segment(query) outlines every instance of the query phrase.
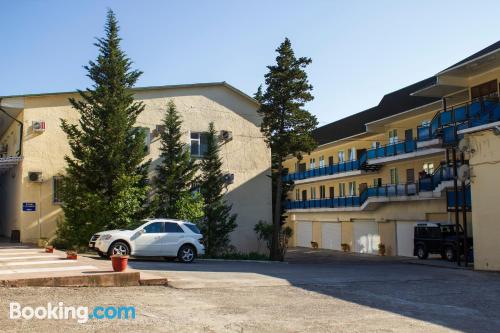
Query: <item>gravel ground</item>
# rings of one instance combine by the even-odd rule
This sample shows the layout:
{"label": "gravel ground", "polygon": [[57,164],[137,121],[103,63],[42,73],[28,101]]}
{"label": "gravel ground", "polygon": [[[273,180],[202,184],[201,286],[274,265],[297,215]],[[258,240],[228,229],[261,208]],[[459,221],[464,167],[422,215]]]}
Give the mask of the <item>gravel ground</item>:
{"label": "gravel ground", "polygon": [[[25,288],[0,290],[0,326],[3,332],[70,332],[74,331],[117,332],[121,331],[140,332],[425,332],[450,332],[449,328],[349,301],[342,299],[346,297],[333,297],[327,294],[342,294],[345,287],[318,287],[317,291],[288,286],[212,289],[176,289],[165,287],[105,288]],[[56,304],[62,301],[66,305],[86,305],[90,307],[101,305],[135,305],[137,309],[137,319],[127,321],[93,320],[81,325],[72,320],[68,321],[40,320],[11,320],[7,318],[9,305],[11,301],[34,307],[50,302]]]}

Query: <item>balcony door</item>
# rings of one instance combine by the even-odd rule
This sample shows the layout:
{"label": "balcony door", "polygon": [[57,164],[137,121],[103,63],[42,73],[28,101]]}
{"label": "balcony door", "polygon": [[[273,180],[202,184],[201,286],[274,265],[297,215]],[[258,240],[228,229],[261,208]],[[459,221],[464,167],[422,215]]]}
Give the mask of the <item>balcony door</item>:
{"label": "balcony door", "polygon": [[409,129],[405,130],[405,141],[412,141],[413,139],[413,129]]}

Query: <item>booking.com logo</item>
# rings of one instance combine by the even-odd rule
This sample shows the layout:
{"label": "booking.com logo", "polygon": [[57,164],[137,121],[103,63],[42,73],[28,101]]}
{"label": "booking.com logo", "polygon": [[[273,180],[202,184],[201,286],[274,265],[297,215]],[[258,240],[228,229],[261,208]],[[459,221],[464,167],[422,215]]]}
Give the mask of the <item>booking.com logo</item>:
{"label": "booking.com logo", "polygon": [[9,318],[18,320],[21,319],[30,320],[34,319],[43,320],[64,320],[75,319],[79,323],[85,323],[91,320],[102,320],[106,319],[111,320],[130,320],[136,318],[136,310],[134,306],[97,306],[91,309],[86,306],[65,306],[63,302],[59,302],[55,307],[52,303],[47,303],[47,306],[32,307],[28,306],[21,306],[21,304],[16,302],[11,302],[9,308]]}

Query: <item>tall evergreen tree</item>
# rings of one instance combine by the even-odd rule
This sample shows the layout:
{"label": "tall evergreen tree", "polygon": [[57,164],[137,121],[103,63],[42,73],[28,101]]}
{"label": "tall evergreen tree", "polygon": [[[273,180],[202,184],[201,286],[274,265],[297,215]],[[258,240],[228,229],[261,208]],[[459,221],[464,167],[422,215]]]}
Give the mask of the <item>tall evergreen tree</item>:
{"label": "tall evergreen tree", "polygon": [[96,61],[90,61],[86,67],[87,75],[93,82],[92,88],[79,92],[80,98],[70,100],[73,108],[81,115],[77,125],[62,120],[62,129],[66,133],[72,155],[65,157],[67,164],[63,192],[65,220],[58,235],[74,246],[85,244],[93,233],[106,229],[123,228],[131,225],[136,218],[141,217],[148,194],[147,177],[148,163],[142,163],[146,155],[144,130],[135,127],[137,117],[144,109],[143,103],[135,101],[131,90],[142,72],[131,69],[131,61],[120,48],[119,27],[114,13],[109,9],[105,29],[105,37],[97,39],[96,45],[99,51]]}
{"label": "tall evergreen tree", "polygon": [[272,152],[273,202],[273,223],[274,227],[272,239],[270,256],[272,260],[283,260],[280,248],[280,235],[282,227],[283,213],[283,192],[288,186],[281,181],[284,174],[283,163],[287,156],[292,155],[301,159],[302,153],[309,153],[316,147],[316,143],[311,134],[318,123],[316,117],[304,109],[304,104],[314,99],[311,93],[312,87],[308,81],[305,67],[311,63],[311,59],[304,57],[296,58],[289,39],[287,38],[277,49],[276,65],[268,66],[268,72],[265,76],[265,92],[260,86],[255,96],[261,105],[258,111],[262,118],[261,130]]}
{"label": "tall evergreen tree", "polygon": [[204,219],[200,226],[205,239],[206,253],[210,257],[218,254],[228,246],[230,242],[230,234],[237,226],[236,222],[237,214],[231,214],[232,206],[227,204],[224,198],[225,183],[224,176],[222,172],[222,162],[219,156],[219,146],[217,132],[215,131],[214,124],[210,122],[207,140],[207,151],[201,163],[202,177],[200,190],[205,201],[204,210]]}
{"label": "tall evergreen tree", "polygon": [[163,123],[166,129],[161,134],[161,144],[160,153],[161,163],[156,167],[157,173],[154,183],[158,200],[156,216],[161,217],[180,218],[178,210],[179,200],[187,198],[196,180],[195,176],[198,169],[197,165],[191,157],[188,145],[182,142],[182,134],[181,127],[182,121],[173,101],[168,102],[167,112]]}

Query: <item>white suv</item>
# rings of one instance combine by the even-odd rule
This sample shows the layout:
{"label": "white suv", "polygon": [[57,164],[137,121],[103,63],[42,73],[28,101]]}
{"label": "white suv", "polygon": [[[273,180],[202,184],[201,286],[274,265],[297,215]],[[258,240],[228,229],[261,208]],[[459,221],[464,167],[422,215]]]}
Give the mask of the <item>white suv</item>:
{"label": "white suv", "polygon": [[88,246],[96,251],[102,257],[107,257],[115,254],[141,256],[162,256],[168,258],[173,258],[177,257],[181,262],[188,263],[192,262],[196,256],[205,254],[205,249],[202,243],[202,235],[195,224],[189,222],[169,219],[151,219],[136,229],[132,230],[113,230],[100,232],[92,236]]}

